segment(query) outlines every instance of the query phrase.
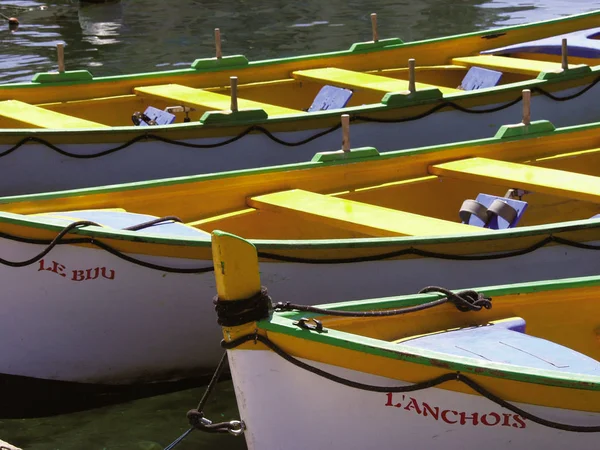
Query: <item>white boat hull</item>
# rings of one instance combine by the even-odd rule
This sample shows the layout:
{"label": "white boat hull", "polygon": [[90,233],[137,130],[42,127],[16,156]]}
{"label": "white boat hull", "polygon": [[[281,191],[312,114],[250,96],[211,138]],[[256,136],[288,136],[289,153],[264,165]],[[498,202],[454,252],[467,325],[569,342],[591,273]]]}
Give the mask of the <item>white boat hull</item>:
{"label": "white boat hull", "polygon": [[[62,155],[39,143],[29,143],[0,158],[0,196],[43,192],[180,176],[185,176],[308,161],[317,152],[341,149],[341,132],[337,130],[303,145],[290,147],[275,142],[263,134],[250,134],[230,144],[210,149],[191,148],[158,141],[141,141],[109,155],[88,159],[80,159]],[[382,151],[388,151],[491,137],[502,125],[519,122],[521,118],[521,103],[495,113],[471,114],[448,109],[414,121],[399,123],[356,122],[351,125],[351,143],[354,148],[370,146]],[[565,102],[557,102],[542,96],[535,96],[532,101],[533,118],[549,120],[556,126],[567,126],[600,120],[600,104],[595,100],[600,93],[599,83],[583,95]],[[80,155],[95,154],[122,145],[123,141],[107,144],[62,144],[52,140],[61,150]],[[287,142],[298,142],[325,130],[323,128],[314,130],[276,133],[276,137]],[[185,140],[189,144],[212,144],[228,140],[231,136]],[[554,93],[557,97],[565,97],[581,91],[581,87]],[[9,149],[12,145],[0,145],[0,153]],[[486,105],[478,109],[489,109],[499,105]]]}
{"label": "white boat hull", "polygon": [[[205,373],[215,367],[222,352],[219,346],[221,331],[217,324],[212,299],[216,292],[213,273],[195,274],[168,273],[135,265],[102,250],[72,245],[58,245],[40,262],[21,268],[0,266],[0,283],[3,288],[0,335],[0,373],[55,380],[90,383],[119,384],[147,381],[178,379]],[[275,263],[261,263],[261,277],[274,301],[310,304],[413,293],[428,285],[437,285],[452,289],[523,281],[591,275],[600,273],[600,261],[596,252],[558,245],[542,248],[523,256],[480,262],[452,261],[420,258],[334,265]],[[27,260],[45,247],[0,239],[0,256],[12,261]],[[130,255],[142,260],[165,266],[181,268],[212,267],[212,261]]]}
{"label": "white boat hull", "polygon": [[[347,450],[375,448],[382,450],[405,448],[412,450],[463,450],[481,448],[488,450],[529,450],[533,449],[556,450],[572,449],[579,450],[596,448],[598,443],[597,433],[577,433],[562,431],[537,424],[480,396],[433,388],[402,394],[369,392],[341,385],[297,367],[270,351],[246,350],[229,351],[229,359],[240,415],[247,427],[245,434],[249,450],[303,450],[307,448],[321,448]],[[539,417],[562,423],[584,426],[597,426],[600,422],[600,414],[536,406],[518,403],[514,405]],[[311,365],[344,378],[363,383],[381,386],[403,386],[404,382],[304,360]]]}

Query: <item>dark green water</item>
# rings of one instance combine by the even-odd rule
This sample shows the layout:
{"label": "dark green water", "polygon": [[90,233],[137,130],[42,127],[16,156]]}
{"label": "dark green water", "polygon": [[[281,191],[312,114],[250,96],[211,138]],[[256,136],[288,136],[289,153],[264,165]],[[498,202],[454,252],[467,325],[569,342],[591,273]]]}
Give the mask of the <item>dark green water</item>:
{"label": "dark green water", "polygon": [[[55,43],[64,42],[67,69],[88,69],[95,75],[105,75],[170,69],[187,66],[196,58],[214,56],[213,29],[219,27],[222,33],[224,54],[244,54],[252,60],[345,49],[353,43],[371,39],[369,13],[377,11],[380,37],[400,37],[407,41],[545,19],[599,9],[600,0],[530,0],[526,1],[428,0],[415,1],[371,0],[306,0],[299,2],[284,0],[125,0],[108,4],[81,6],[77,0],[35,1],[0,1],[0,13],[18,18],[21,24],[16,32],[9,32],[7,24],[0,25],[0,83],[29,80],[34,73],[55,69]],[[42,419],[0,420],[0,438],[26,449],[38,450],[121,449],[160,450],[187,429],[185,413],[196,405],[204,389],[199,388],[88,411]],[[175,448],[182,450],[220,448],[224,450],[245,449],[243,438],[194,432]],[[208,417],[216,421],[238,418],[231,381],[221,382],[206,411]],[[24,397],[23,402],[35,403],[36,399]]]}

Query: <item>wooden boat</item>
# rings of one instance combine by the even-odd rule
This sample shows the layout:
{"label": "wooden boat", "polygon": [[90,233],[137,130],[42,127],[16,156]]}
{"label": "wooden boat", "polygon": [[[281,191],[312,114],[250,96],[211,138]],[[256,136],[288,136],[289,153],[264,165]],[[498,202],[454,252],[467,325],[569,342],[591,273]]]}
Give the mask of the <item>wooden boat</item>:
{"label": "wooden boat", "polygon": [[[450,287],[536,280],[560,276],[581,276],[599,273],[600,220],[592,217],[599,213],[600,179],[600,124],[556,129],[547,121],[503,127],[495,138],[381,154],[372,148],[318,154],[311,162],[281,166],[68,191],[0,198],[0,282],[4,288],[3,312],[7,318],[0,330],[1,373],[40,379],[99,384],[125,384],[187,377],[214,367],[221,351],[213,342],[220,331],[213,319],[210,232],[219,229],[247,236],[260,250],[262,277],[277,297],[298,303],[325,296],[332,301],[415,292],[428,282]],[[518,227],[493,217],[485,227],[462,224],[458,214],[465,199],[498,200],[514,204],[520,218]]]}
{"label": "wooden boat", "polygon": [[[94,78],[88,71],[64,71],[64,63],[59,62],[59,72],[37,74],[30,83],[0,85],[0,195],[12,195],[231,170],[304,161],[318,151],[339,149],[339,114],[346,113],[352,117],[354,147],[370,145],[383,151],[487,137],[492,129],[517,120],[521,90],[530,89],[534,95],[533,112],[561,127],[600,120],[600,106],[595,99],[598,94],[600,47],[598,36],[598,11],[552,20],[406,44],[399,39],[382,39],[354,44],[348,51],[253,62],[240,55],[195,60],[190,68],[172,71]],[[562,57],[562,40],[567,38],[566,52]],[[238,77],[232,89],[230,77]],[[149,127],[149,123],[165,124]]]}
{"label": "wooden boat", "polygon": [[[369,448],[392,449],[403,447],[418,450],[481,448],[527,450],[535,447],[550,450],[595,448],[600,430],[600,379],[599,276],[490,287],[456,293],[430,288],[418,295],[356,301],[322,306],[316,309],[293,305],[270,312],[271,301],[287,301],[285,296],[269,298],[261,285],[255,248],[246,241],[225,233],[215,232],[213,244],[216,281],[219,294],[217,309],[223,330],[235,391],[249,449],[274,448],[299,449],[324,447],[347,450]],[[310,300],[322,301],[327,297],[318,295]]]}

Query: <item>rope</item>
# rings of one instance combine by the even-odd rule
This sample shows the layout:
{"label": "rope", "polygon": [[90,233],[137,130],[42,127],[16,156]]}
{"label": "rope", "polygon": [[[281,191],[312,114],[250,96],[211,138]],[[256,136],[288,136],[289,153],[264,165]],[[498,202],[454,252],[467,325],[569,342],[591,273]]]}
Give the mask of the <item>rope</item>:
{"label": "rope", "polygon": [[[147,268],[172,273],[180,273],[185,274],[204,273],[214,271],[213,266],[198,268],[176,268],[152,263],[141,260],[128,255],[120,251],[101,241],[91,238],[75,238],[65,239],[64,236],[74,229],[84,226],[102,226],[94,222],[88,221],[78,221],[70,224],[61,230],[55,238],[50,241],[19,237],[10,235],[4,233],[0,233],[0,237],[18,242],[48,246],[37,255],[29,259],[22,261],[9,261],[0,257],[0,264],[12,267],[23,267],[33,264],[46,256],[56,245],[75,244],[90,244],[102,249],[125,261]],[[157,221],[174,220],[172,216],[157,219]]]}
{"label": "rope", "polygon": [[167,216],[163,217],[157,218],[142,223],[123,228],[123,230],[137,231],[143,229],[150,227],[154,225],[170,221],[181,223],[184,223],[181,219],[175,216]]}
{"label": "rope", "polygon": [[[183,147],[199,149],[210,149],[225,146],[238,140],[253,132],[261,133],[274,142],[287,147],[301,146],[333,132],[340,128],[342,124],[338,124],[299,141],[288,141],[277,137],[264,127],[257,125],[252,125],[237,135],[219,142],[210,144],[196,144],[172,139],[149,133],[141,134],[122,144],[96,153],[84,154],[73,153],[62,149],[44,139],[34,136],[25,137],[6,150],[0,153],[0,157],[7,156],[29,142],[39,143],[64,156],[79,159],[92,159],[108,155],[127,148],[138,142],[152,140]],[[519,97],[502,105],[485,109],[474,109],[466,108],[450,101],[443,102],[420,114],[408,117],[392,119],[384,119],[358,115],[351,116],[350,121],[357,121],[383,123],[399,123],[417,120],[428,116],[444,108],[449,108],[470,114],[483,114],[497,112],[510,107],[522,101],[522,97]],[[531,90],[558,102],[571,100],[580,96],[595,86],[600,80],[600,75],[593,82],[572,95],[559,97],[539,87],[533,87]]]}
{"label": "rope", "polygon": [[401,250],[368,256],[345,258],[330,258],[320,259],[285,256],[267,252],[258,252],[259,257],[285,262],[313,264],[340,264],[377,261],[409,255],[413,255],[447,260],[468,261],[476,261],[502,259],[512,257],[524,255],[546,246],[552,243],[588,250],[600,250],[600,245],[588,244],[550,235],[535,243],[528,247],[521,249],[499,253],[487,254],[465,255],[451,254],[429,251],[411,247]]}
{"label": "rope", "polygon": [[195,429],[210,433],[228,433],[237,436],[242,434],[245,429],[244,423],[240,421],[236,421],[213,423],[204,416],[203,410],[210,396],[214,390],[223,371],[228,353],[224,352],[214,373],[201,399],[198,404],[197,408],[189,410],[186,415],[189,423],[191,427],[187,430],[163,450],[171,450],[181,442]]}
{"label": "rope", "polygon": [[564,431],[589,433],[594,432],[600,432],[600,426],[582,426],[572,425],[556,422],[539,417],[520,408],[502,399],[473,380],[460,373],[447,373],[430,380],[403,386],[380,386],[361,383],[337,376],[299,360],[286,352],[266,337],[257,333],[253,335],[247,335],[228,342],[222,341],[221,346],[227,350],[232,349],[248,341],[259,341],[282,358],[298,367],[321,377],[342,385],[366,391],[388,393],[401,393],[417,391],[437,386],[446,382],[454,380],[463,383],[487,399],[527,419],[544,426]]}
{"label": "rope", "polygon": [[[587,244],[551,235],[523,249],[485,255],[459,255],[428,251],[412,247],[401,250],[376,255],[350,258],[338,258],[320,259],[285,256],[266,252],[258,252],[258,257],[284,262],[314,264],[341,264],[376,261],[409,255],[414,255],[447,260],[474,261],[501,259],[524,255],[553,243],[586,250],[600,250],[600,245]],[[69,231],[80,226],[90,225],[101,226],[93,222],[85,221],[78,221],[70,224],[64,229],[52,240],[25,238],[0,232],[0,239],[7,239],[23,243],[49,246],[38,255],[28,260],[22,261],[11,261],[0,258],[0,264],[12,267],[23,267],[35,263],[45,256],[49,251],[57,245],[82,244],[90,244],[102,249],[123,260],[150,269],[172,273],[190,274],[211,272],[215,269],[211,266],[194,268],[178,268],[155,264],[135,258],[124,253],[99,240],[92,238],[63,238]],[[174,215],[155,220],[179,220]]]}
{"label": "rope", "polygon": [[262,287],[260,292],[249,298],[235,301],[222,301],[216,295],[213,300],[218,319],[217,321],[219,325],[228,327],[240,325],[260,320],[264,318],[268,317],[269,313],[272,308],[271,298],[268,294],[266,287]]}
{"label": "rope", "polygon": [[[445,288],[433,286],[422,288],[418,294],[433,292],[443,293],[446,297],[419,305],[398,309],[378,311],[344,311],[327,309],[304,305],[298,305],[287,302],[285,303],[280,302],[273,306],[276,311],[290,311],[294,310],[319,314],[324,315],[350,317],[380,317],[400,315],[416,312],[432,308],[448,302],[452,303],[460,312],[479,311],[483,308],[488,309],[492,307],[491,299],[473,290],[466,290],[455,293]],[[267,316],[263,315],[258,320]],[[263,288],[266,294],[266,288]]]}

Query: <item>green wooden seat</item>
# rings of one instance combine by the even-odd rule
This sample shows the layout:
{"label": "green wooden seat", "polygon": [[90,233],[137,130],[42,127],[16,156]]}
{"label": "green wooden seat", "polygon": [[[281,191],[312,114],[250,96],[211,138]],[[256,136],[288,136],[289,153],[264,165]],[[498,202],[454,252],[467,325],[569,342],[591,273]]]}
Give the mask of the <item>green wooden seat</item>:
{"label": "green wooden seat", "polygon": [[[536,77],[540,72],[557,72],[563,69],[561,64],[552,62],[500,56],[488,55],[479,55],[477,56],[462,57],[452,58],[452,64],[461,65],[467,67],[475,66],[490,69],[496,70],[507,73],[514,73]],[[574,65],[569,65],[569,68],[577,67]]]}
{"label": "green wooden seat", "polygon": [[109,126],[91,121],[56,112],[16,100],[0,101],[0,116],[21,123],[27,127],[55,129],[81,129],[104,128],[109,128]]}
{"label": "green wooden seat", "polygon": [[479,232],[489,232],[489,230],[444,220],[387,208],[325,195],[296,189],[258,196],[248,199],[247,204],[256,209],[285,213],[372,236],[442,235],[447,234]]}
{"label": "green wooden seat", "polygon": [[[400,92],[408,90],[408,81],[377,75],[330,67],[324,68],[294,71],[292,75],[295,79],[300,80],[329,84],[340,87],[352,89],[362,89],[380,92],[383,94],[390,92]],[[437,88],[443,93],[448,93],[459,92],[459,90],[451,88],[416,82],[416,90],[428,88]]]}
{"label": "green wooden seat", "polygon": [[[197,107],[208,110],[225,111],[230,111],[231,101],[230,96],[218,93],[176,84],[161,85],[140,87],[134,88],[135,94],[168,101],[180,105]],[[304,114],[303,111],[288,108],[246,99],[238,98],[238,107],[240,110],[247,109],[263,109],[270,116],[297,114]]]}
{"label": "green wooden seat", "polygon": [[488,182],[494,184],[519,188],[536,192],[565,197],[585,201],[600,202],[600,178],[598,177],[565,171],[476,157],[472,158],[429,166],[429,172],[435,175],[481,182]]}

